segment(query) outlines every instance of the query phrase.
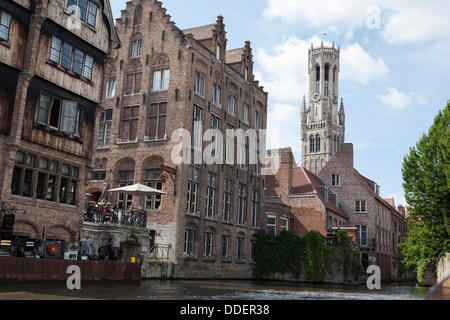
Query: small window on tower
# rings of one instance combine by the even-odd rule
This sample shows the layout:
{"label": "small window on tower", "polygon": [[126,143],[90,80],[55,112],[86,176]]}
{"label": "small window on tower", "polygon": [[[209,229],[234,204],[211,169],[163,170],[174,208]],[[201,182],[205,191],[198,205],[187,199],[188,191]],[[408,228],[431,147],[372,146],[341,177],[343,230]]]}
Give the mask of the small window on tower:
{"label": "small window on tower", "polygon": [[316,68],[316,80],[317,82],[320,81],[320,68],[318,65]]}

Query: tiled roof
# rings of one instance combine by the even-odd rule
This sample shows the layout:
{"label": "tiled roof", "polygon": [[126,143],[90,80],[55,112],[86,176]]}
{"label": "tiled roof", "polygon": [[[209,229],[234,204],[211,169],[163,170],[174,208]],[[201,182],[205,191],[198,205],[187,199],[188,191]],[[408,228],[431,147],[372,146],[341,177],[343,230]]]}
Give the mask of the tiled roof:
{"label": "tiled roof", "polygon": [[213,31],[215,28],[216,24],[211,24],[209,25],[191,28],[183,30],[181,31],[185,34],[192,34],[194,38],[198,41],[209,39],[213,37]]}
{"label": "tiled roof", "polygon": [[229,64],[237,63],[242,61],[242,55],[244,52],[244,48],[237,48],[239,49],[228,50],[226,53],[226,63]]}

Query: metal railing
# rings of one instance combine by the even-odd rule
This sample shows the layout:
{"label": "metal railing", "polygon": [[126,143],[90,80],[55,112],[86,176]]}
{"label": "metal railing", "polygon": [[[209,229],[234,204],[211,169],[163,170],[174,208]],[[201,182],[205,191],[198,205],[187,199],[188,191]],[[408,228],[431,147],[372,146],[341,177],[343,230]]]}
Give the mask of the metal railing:
{"label": "metal railing", "polygon": [[147,228],[147,211],[133,208],[123,209],[104,207],[100,206],[95,208],[87,208],[85,211],[84,221],[93,223],[104,224],[116,224],[128,226],[137,226],[143,228]]}
{"label": "metal railing", "polygon": [[150,259],[159,260],[169,260],[170,256],[171,245],[155,245],[155,246],[151,248],[149,252],[150,258]]}

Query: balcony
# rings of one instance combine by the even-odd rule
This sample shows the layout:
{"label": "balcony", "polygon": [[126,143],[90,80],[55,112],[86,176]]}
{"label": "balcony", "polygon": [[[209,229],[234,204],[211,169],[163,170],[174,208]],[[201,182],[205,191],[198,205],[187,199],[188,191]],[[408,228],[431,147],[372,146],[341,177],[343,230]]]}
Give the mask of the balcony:
{"label": "balcony", "polygon": [[123,209],[113,208],[109,206],[104,206],[100,205],[97,207],[89,207],[85,209],[84,220],[86,222],[94,223],[99,224],[110,224],[128,226],[137,226],[144,229],[147,227],[147,211],[134,208]]}

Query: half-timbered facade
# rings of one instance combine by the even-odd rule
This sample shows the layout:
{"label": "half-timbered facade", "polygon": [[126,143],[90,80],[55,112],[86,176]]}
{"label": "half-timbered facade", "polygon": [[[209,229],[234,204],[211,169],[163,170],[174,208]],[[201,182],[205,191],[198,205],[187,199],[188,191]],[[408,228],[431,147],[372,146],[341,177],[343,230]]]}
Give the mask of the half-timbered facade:
{"label": "half-timbered facade", "polygon": [[109,0],[2,0],[0,4],[0,150],[2,156],[0,160],[0,198],[5,208],[16,208],[13,240],[52,240],[61,243],[61,252],[76,244],[82,227],[86,190],[86,179],[87,169],[91,162],[96,115],[102,97],[104,64],[112,48],[118,46],[120,42],[114,28]]}

